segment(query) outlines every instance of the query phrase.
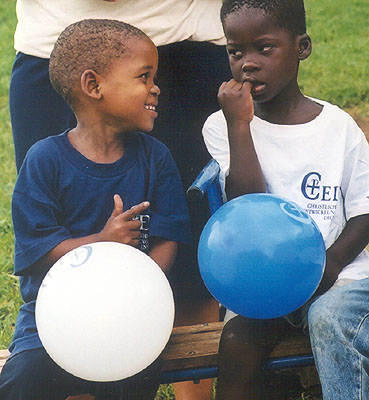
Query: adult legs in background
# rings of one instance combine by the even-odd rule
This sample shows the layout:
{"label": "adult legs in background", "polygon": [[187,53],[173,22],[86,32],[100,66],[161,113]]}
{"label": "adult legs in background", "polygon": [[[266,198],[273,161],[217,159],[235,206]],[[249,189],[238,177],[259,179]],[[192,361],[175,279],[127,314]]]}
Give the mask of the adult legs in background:
{"label": "adult legs in background", "polygon": [[35,142],[48,136],[60,134],[68,128],[74,127],[76,123],[74,116],[69,107],[59,95],[54,90],[49,80],[48,70],[49,60],[18,53],[14,63],[10,82],[9,93],[9,103],[14,145],[17,170],[19,169],[27,151]]}
{"label": "adult legs in background", "polygon": [[315,301],[310,307],[308,316],[309,328],[313,352],[322,387],[324,400],[369,400],[369,278],[349,283],[344,286],[331,289]]}
{"label": "adult legs in background", "polygon": [[159,55],[159,65],[156,81],[161,91],[159,98],[158,114],[152,134],[168,146],[178,166],[185,190],[189,186],[210,158],[202,137],[202,127],[208,116],[220,108],[217,99],[218,88],[222,82],[230,79],[231,75],[225,46],[219,46],[205,42],[185,41],[158,47]]}
{"label": "adult legs in background", "polygon": [[[253,400],[264,399],[262,390],[263,384],[263,379],[262,366],[275,346],[282,340],[287,330],[291,328],[284,319],[264,320],[257,320],[236,316],[226,323],[223,330],[220,342],[218,364],[219,371],[216,392],[216,396],[217,400]],[[265,338],[266,334],[270,340],[266,346],[265,342]],[[267,398],[272,400],[272,396]]]}
{"label": "adult legs in background", "polygon": [[[218,89],[222,82],[230,79],[231,75],[226,51],[224,46],[217,46],[210,43],[185,41],[159,47],[159,65],[157,77],[157,83],[161,90],[159,98],[158,115],[154,128],[153,135],[165,143],[170,150],[178,167],[182,180],[184,189],[187,189],[210,158],[202,138],[202,126],[209,115],[219,109],[217,98]],[[218,305],[211,297],[205,288],[198,270],[197,261],[197,243],[203,227],[209,217],[207,200],[205,198],[202,202],[189,205],[193,242],[191,247],[180,249],[176,261],[171,279],[176,302],[176,326],[195,324],[219,320],[219,310]],[[174,385],[176,400],[207,400],[211,399],[212,380],[205,380],[197,384],[190,382],[185,382]]]}

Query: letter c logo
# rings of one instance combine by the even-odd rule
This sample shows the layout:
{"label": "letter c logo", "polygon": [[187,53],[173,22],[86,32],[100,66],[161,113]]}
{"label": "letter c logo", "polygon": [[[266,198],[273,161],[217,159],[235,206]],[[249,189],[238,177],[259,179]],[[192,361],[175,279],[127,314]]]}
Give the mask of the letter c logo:
{"label": "letter c logo", "polygon": [[320,187],[321,175],[317,172],[311,172],[305,176],[302,182],[301,189],[302,192],[304,196],[305,197],[310,200],[315,200],[319,197],[320,191]]}

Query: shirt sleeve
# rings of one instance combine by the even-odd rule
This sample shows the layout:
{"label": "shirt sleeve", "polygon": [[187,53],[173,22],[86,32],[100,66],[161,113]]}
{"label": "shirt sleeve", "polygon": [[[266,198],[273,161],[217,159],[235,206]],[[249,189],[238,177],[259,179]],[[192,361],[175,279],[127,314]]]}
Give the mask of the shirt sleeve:
{"label": "shirt sleeve", "polygon": [[57,180],[51,160],[52,155],[50,151],[46,154],[42,150],[42,146],[38,146],[29,152],[19,173],[12,198],[12,214],[15,239],[15,244],[14,267],[16,275],[26,275],[32,272],[28,269],[43,256],[62,241],[71,237],[70,232],[58,223],[58,215],[61,211],[61,206],[56,196],[57,190],[56,191]]}
{"label": "shirt sleeve", "polygon": [[150,198],[151,209],[150,236],[156,236],[171,240],[188,244],[191,240],[190,227],[188,211],[183,188],[177,167],[169,151],[162,144],[161,155],[156,164],[156,178]]}
{"label": "shirt sleeve", "polygon": [[344,167],[341,186],[344,199],[345,211],[347,220],[356,216],[369,213],[369,146],[364,134],[351,117],[348,123],[349,136],[346,146],[345,166]]}

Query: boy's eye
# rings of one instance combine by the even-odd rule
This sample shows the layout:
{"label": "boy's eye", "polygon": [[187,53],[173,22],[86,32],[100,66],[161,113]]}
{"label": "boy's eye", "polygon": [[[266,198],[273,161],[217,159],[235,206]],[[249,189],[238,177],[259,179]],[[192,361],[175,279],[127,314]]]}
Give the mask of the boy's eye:
{"label": "boy's eye", "polygon": [[148,72],[142,74],[138,77],[141,79],[145,82],[148,80],[149,74]]}
{"label": "boy's eye", "polygon": [[229,55],[233,57],[234,58],[238,59],[242,58],[243,55],[241,51],[237,50],[228,49],[228,51]]}
{"label": "boy's eye", "polygon": [[266,53],[270,51],[271,49],[272,51],[273,46],[268,44],[263,45],[259,46],[259,52],[264,53]]}

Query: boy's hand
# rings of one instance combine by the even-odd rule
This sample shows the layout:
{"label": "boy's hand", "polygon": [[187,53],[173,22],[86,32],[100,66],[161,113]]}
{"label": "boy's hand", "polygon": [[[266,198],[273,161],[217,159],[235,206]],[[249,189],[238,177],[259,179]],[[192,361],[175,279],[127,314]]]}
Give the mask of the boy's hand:
{"label": "boy's hand", "polygon": [[124,212],[123,211],[123,202],[120,196],[116,194],[114,197],[114,208],[112,213],[105,225],[102,231],[98,234],[99,238],[99,241],[112,241],[130,245],[138,248],[139,243],[140,233],[139,229],[141,224],[139,220],[133,220],[134,217],[144,211],[149,207],[149,202],[146,201],[134,206],[130,209]]}
{"label": "boy's hand", "polygon": [[218,94],[218,100],[227,121],[228,122],[244,121],[249,123],[253,119],[254,113],[254,107],[251,92],[252,84],[249,82],[239,82],[233,79],[222,84],[219,89]]}
{"label": "boy's hand", "polygon": [[343,268],[351,263],[365,248],[368,244],[369,238],[369,214],[363,214],[350,218],[347,222],[344,228],[334,243],[326,250],[326,263],[323,278],[316,292],[319,295],[324,293],[333,286]]}
{"label": "boy's hand", "polygon": [[317,295],[322,295],[332,287],[336,281],[340,272],[342,269],[335,261],[332,256],[331,258],[328,250],[326,256],[326,261],[324,273],[321,281],[318,288],[315,293]]}

